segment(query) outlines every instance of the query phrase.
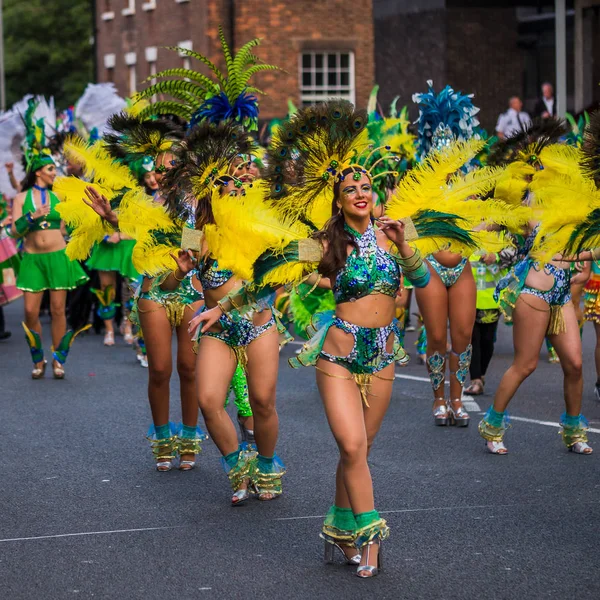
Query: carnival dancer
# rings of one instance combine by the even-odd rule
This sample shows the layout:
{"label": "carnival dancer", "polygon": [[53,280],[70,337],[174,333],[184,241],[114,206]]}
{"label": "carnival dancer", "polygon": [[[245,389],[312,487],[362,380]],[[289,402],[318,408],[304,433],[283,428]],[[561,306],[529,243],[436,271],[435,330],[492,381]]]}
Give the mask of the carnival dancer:
{"label": "carnival dancer", "polygon": [[[424,323],[427,339],[426,361],[433,392],[433,418],[436,425],[468,426],[470,417],[463,405],[461,398],[472,357],[471,335],[476,315],[476,287],[471,269],[466,268],[468,260],[463,256],[443,250],[426,257],[432,272],[430,285],[420,290],[415,290],[416,298]],[[428,92],[414,95],[413,99],[419,107],[418,130],[419,134],[418,151],[421,160],[433,149],[441,149],[454,139],[469,140],[479,122],[475,116],[480,110],[472,105],[472,95],[464,95],[447,86],[437,95],[433,88],[433,83],[428,81]],[[448,361],[450,374],[450,396],[445,398],[446,357],[448,336],[448,324],[451,344]]]}
{"label": "carnival dancer", "polygon": [[[88,146],[84,141],[71,140],[65,147],[66,154],[83,165],[91,184],[74,178],[58,179],[56,189],[64,199],[61,208],[65,219],[75,227],[67,251],[79,258],[86,258],[93,244],[118,231],[135,239],[140,213],[151,226],[151,217],[156,216],[155,232],[160,230],[160,223],[170,223],[160,198],[156,201],[148,195],[123,159],[136,160],[148,156],[155,161],[155,177],[161,183],[166,171],[172,168],[173,155],[169,148],[182,136],[173,125],[162,120],[144,121],[131,115],[121,114],[112,118],[110,123],[113,133],[105,137],[105,144]],[[198,426],[198,405],[195,392],[194,364],[195,358],[187,331],[185,314],[191,316],[201,303],[202,296],[198,280],[187,278],[184,286],[174,294],[164,293],[154,282],[154,276],[168,270],[165,259],[147,255],[144,248],[136,244],[132,257],[136,269],[145,274],[133,305],[131,319],[141,326],[147,354],[149,371],[148,394],[153,423],[148,433],[158,472],[172,470],[176,457],[180,471],[187,471],[194,468],[205,434]],[[177,338],[177,370],[179,374],[182,422],[178,425],[170,421],[170,381],[173,368],[172,343],[173,329]],[[180,221],[178,237],[181,242],[184,221]],[[178,246],[172,245],[171,252]]]}
{"label": "carnival dancer", "polygon": [[[195,317],[190,326],[206,335],[217,323],[244,312],[272,287],[287,283],[333,288],[336,310],[318,315],[313,324],[313,335],[296,358],[289,360],[293,367],[316,365],[317,381],[328,420],[341,453],[336,476],[336,496],[322,529],[328,563],[336,546],[349,564],[357,565],[357,576],[370,578],[378,573],[380,544],[388,535],[387,525],[375,509],[372,482],[366,458],[390,401],[395,361],[406,358],[400,343],[394,299],[400,287],[402,271],[417,286],[426,286],[430,275],[418,252],[406,243],[406,230],[413,240],[421,234],[435,238],[431,244],[456,242],[461,247],[476,246],[468,231],[462,230],[455,215],[410,210],[404,223],[385,216],[372,223],[373,189],[369,166],[376,150],[371,147],[365,127],[367,115],[342,100],[302,110],[276,132],[268,152],[264,189],[252,188],[234,202],[226,196],[212,203],[217,232],[204,230],[221,266],[231,268],[250,284],[232,290],[215,307]],[[244,241],[245,252],[240,253],[240,239]],[[315,222],[326,223],[316,232]],[[261,194],[269,197],[268,203],[260,198]]]}
{"label": "carnival dancer", "polygon": [[[577,319],[570,292],[571,259],[562,259],[561,255],[568,245],[569,237],[600,201],[593,180],[585,176],[580,166],[581,154],[578,149],[556,144],[548,144],[549,138],[542,137],[527,144],[520,152],[520,162],[526,174],[525,185],[529,190],[528,202],[534,207],[537,217],[529,226],[525,242],[519,250],[519,261],[507,276],[498,284],[500,307],[506,318],[513,321],[514,361],[501,380],[492,405],[479,425],[479,431],[491,453],[506,454],[508,450],[502,441],[508,424],[507,407],[522,383],[535,370],[544,337],[548,336],[559,357],[564,377],[564,396],[566,409],[561,418],[562,438],[568,449],[578,454],[592,454],[592,449],[587,442],[587,422],[581,413],[582,395],[582,350]],[[597,255],[587,250],[576,255],[572,261],[598,259]],[[572,209],[563,211],[567,201]]]}
{"label": "carnival dancer", "polygon": [[[140,277],[132,263],[132,255],[136,240],[127,237],[121,232],[117,231],[112,234],[104,236],[101,242],[94,247],[86,265],[90,269],[97,270],[100,282],[100,289],[92,289],[99,302],[97,314],[104,322],[105,327],[104,346],[115,346],[114,322],[117,306],[115,300],[117,292],[118,275],[124,279],[127,285],[131,285]],[[145,187],[147,193],[152,194],[156,192],[158,188],[154,171],[154,159],[146,155],[138,158],[128,160],[124,158],[124,163],[129,167],[141,186]],[[133,338],[131,325],[125,299],[123,303],[123,322],[122,329],[124,340],[127,344],[133,344]]]}
{"label": "carnival dancer", "polygon": [[[209,432],[224,457],[223,463],[233,489],[232,504],[246,501],[253,490],[261,500],[270,500],[281,494],[281,478],[286,468],[274,452],[279,430],[275,405],[275,393],[278,359],[273,359],[273,352],[278,352],[278,336],[272,334],[282,329],[271,308],[266,303],[246,318],[238,318],[221,325],[222,332],[214,331],[199,340],[196,372],[200,406]],[[258,149],[242,128],[256,131],[258,118],[257,98],[246,90],[251,76],[259,71],[277,69],[272,65],[258,64],[251,50],[260,43],[257,39],[247,42],[233,57],[222,31],[218,29],[227,68],[227,73],[215,72],[215,82],[192,70],[157,73],[156,79],[176,77],[150,86],[138,95],[144,99],[165,91],[177,100],[150,105],[143,115],[167,112],[178,114],[190,122],[190,129],[178,152],[175,169],[169,173],[172,203],[181,198],[196,205],[195,226],[198,233],[213,224],[212,199],[223,194],[236,194],[254,178],[255,161],[246,159],[246,155],[256,156]],[[228,292],[240,284],[230,271],[220,268],[205,243],[201,247],[202,265],[197,271],[208,306],[213,306]],[[248,415],[238,414],[243,444],[238,443],[234,428],[223,406],[233,375],[234,387],[243,393],[245,388],[239,365],[247,372],[249,399],[254,415],[253,430]],[[163,290],[177,289],[182,275],[189,273],[193,266],[189,257],[181,254],[176,271],[160,283]],[[206,57],[185,49],[178,50],[206,64]],[[259,455],[247,447],[253,434]],[[197,97],[190,101],[189,79]],[[206,123],[220,126],[209,128]],[[223,373],[217,379],[214,373]]]}
{"label": "carnival dancer", "polygon": [[65,364],[71,346],[79,331],[67,331],[65,310],[67,291],[85,283],[88,279],[78,263],[72,261],[66,256],[61,217],[57,211],[59,200],[51,190],[56,174],[56,167],[47,147],[43,119],[35,120],[36,103],[32,98],[24,115],[26,134],[24,142],[24,155],[28,170],[23,185],[23,191],[16,196],[13,202],[11,234],[24,239],[24,252],[16,287],[24,292],[25,319],[23,325],[31,352],[34,368],[31,375],[33,379],[40,379],[44,376],[47,363],[42,346],[42,331],[39,315],[44,290],[50,290],[50,299],[52,342],[52,367],[54,378],[62,380],[65,376]]}
{"label": "carnival dancer", "polygon": [[[275,452],[278,433],[278,418],[275,406],[276,383],[278,369],[279,335],[283,330],[268,302],[263,303],[243,315],[236,312],[221,318],[216,326],[199,336],[196,366],[198,397],[202,413],[211,437],[223,455],[223,463],[233,490],[232,505],[244,503],[254,491],[260,500],[272,500],[282,493],[281,480],[285,467]],[[177,182],[178,190],[172,192],[190,194],[197,199],[196,228],[201,231],[214,224],[213,204],[222,194],[232,198],[244,192],[243,182],[229,174],[235,157],[252,151],[253,145],[241,128],[225,122],[216,127],[207,123],[196,126],[182,143],[176,167],[169,173],[169,179]],[[250,403],[254,417],[254,435],[257,451],[238,443],[237,435],[223,404],[238,363],[246,371]],[[223,269],[211,253],[210,245],[202,245],[197,273],[203,288],[207,310],[215,307],[232,291],[240,287],[241,283],[230,270]],[[197,267],[187,254],[180,253],[177,260],[178,267],[162,284],[163,289],[177,289],[180,280]]]}

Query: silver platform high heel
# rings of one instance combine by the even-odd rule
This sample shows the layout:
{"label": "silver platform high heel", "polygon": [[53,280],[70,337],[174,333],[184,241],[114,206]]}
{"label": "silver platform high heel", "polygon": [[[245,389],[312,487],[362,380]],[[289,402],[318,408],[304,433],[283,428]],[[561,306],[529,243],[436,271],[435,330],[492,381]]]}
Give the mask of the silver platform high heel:
{"label": "silver platform high heel", "polygon": [[[449,416],[448,407],[446,403],[444,403],[433,409],[434,422],[436,426],[447,426],[449,423]],[[443,401],[443,398],[437,398],[436,401]]]}
{"label": "silver platform high heel", "polygon": [[[335,548],[338,549],[347,565],[357,566],[360,562],[362,554],[358,553],[349,558],[344,549],[337,541],[321,533],[321,537],[324,541],[324,562],[331,565],[334,561]],[[353,548],[353,546],[348,545],[347,548]]]}
{"label": "silver platform high heel", "polygon": [[[370,578],[376,576],[382,569],[382,545],[380,540],[372,540],[366,544],[366,551],[367,564],[357,566],[357,576],[361,578]],[[372,545],[378,545],[379,548],[377,556],[377,565],[375,566],[369,564],[370,560],[370,549]]]}
{"label": "silver platform high heel", "polygon": [[470,417],[468,413],[462,404],[462,401],[460,407],[455,409],[453,406],[453,402],[460,402],[460,399],[456,399],[452,401],[448,399],[447,404],[450,425],[455,425],[458,427],[464,427],[468,426],[470,421]]}

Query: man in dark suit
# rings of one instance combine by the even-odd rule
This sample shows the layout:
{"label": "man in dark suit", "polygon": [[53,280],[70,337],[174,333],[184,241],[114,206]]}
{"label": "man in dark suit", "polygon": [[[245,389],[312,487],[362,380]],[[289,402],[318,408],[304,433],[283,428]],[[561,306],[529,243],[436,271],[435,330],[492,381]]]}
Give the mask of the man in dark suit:
{"label": "man in dark suit", "polygon": [[542,97],[537,100],[533,113],[534,118],[539,117],[545,119],[557,116],[556,115],[556,104],[554,96],[554,90],[552,84],[547,82],[542,85]]}

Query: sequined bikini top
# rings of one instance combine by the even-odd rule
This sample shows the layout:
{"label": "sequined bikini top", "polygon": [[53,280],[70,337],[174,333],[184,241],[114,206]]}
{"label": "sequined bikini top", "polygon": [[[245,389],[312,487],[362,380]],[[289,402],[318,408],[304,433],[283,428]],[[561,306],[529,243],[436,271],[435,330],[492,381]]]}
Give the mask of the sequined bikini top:
{"label": "sequined bikini top", "polygon": [[217,288],[223,285],[233,277],[233,272],[229,270],[219,270],[217,261],[213,259],[207,258],[200,270],[199,277],[203,290],[209,290]]}
{"label": "sequined bikini top", "polygon": [[362,235],[345,224],[345,230],[352,235],[358,246],[358,250],[354,249],[347,259],[345,267],[338,273],[333,287],[333,291],[336,303],[350,302],[372,294],[383,294],[391,297],[395,297],[400,286],[401,272],[395,260],[384,250],[378,246],[373,225],[369,224],[368,228]]}

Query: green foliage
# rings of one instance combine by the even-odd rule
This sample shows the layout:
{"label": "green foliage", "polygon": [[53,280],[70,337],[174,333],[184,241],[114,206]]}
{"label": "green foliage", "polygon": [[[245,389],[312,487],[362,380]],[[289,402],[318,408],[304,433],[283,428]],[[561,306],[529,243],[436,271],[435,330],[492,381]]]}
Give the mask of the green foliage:
{"label": "green foliage", "polygon": [[92,3],[88,0],[4,0],[3,4],[7,101],[8,107],[28,93],[54,96],[57,108],[62,109],[75,103],[83,92],[87,84],[93,80],[93,47],[90,41],[93,34],[93,22]]}

